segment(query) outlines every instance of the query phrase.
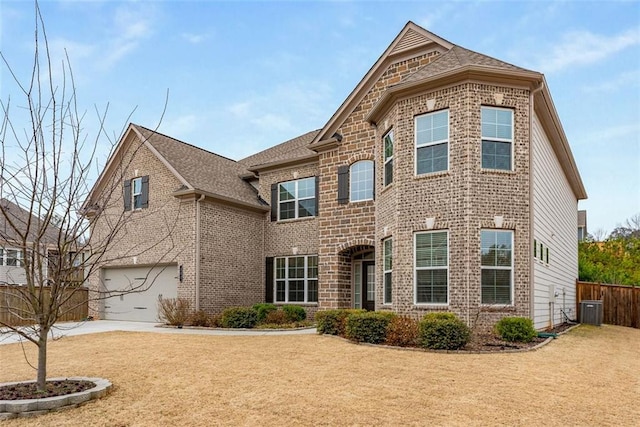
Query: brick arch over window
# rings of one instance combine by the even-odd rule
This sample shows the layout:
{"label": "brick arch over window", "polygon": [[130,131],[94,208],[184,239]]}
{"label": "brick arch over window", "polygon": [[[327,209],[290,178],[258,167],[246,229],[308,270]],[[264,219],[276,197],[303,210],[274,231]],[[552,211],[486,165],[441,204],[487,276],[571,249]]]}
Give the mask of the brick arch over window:
{"label": "brick arch over window", "polygon": [[348,159],[346,164],[347,166],[351,166],[352,164],[362,160],[369,160],[374,161],[374,156],[372,153],[360,152],[355,154],[354,154]]}
{"label": "brick arch over window", "polygon": [[349,256],[353,254],[367,250],[375,250],[375,242],[373,239],[363,238],[359,238],[350,240],[338,246],[338,255]]}

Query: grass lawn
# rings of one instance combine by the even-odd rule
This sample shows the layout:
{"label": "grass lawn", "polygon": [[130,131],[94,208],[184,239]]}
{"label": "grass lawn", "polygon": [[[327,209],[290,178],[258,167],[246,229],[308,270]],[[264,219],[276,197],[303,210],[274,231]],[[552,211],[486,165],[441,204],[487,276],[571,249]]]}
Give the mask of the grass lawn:
{"label": "grass lawn", "polygon": [[[49,376],[86,376],[107,378],[114,383],[113,392],[103,399],[91,402],[79,408],[36,418],[5,421],[2,426],[200,426],[223,425],[481,425],[636,426],[640,417],[640,330],[613,326],[593,327],[581,326],[537,351],[511,354],[448,354],[404,351],[355,345],[330,337],[310,335],[284,336],[231,337],[118,332],[68,337],[51,343],[49,349]],[[20,344],[0,345],[0,382],[33,379],[36,373],[26,364]],[[27,355],[35,364],[35,346],[26,346]]]}

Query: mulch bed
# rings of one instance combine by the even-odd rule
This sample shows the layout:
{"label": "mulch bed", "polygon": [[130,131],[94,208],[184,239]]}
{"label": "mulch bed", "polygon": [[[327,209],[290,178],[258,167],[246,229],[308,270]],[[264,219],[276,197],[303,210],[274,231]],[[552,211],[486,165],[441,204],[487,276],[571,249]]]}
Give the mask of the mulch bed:
{"label": "mulch bed", "polygon": [[[483,332],[475,332],[472,336],[470,341],[462,350],[469,351],[497,352],[511,350],[521,350],[534,347],[545,341],[547,338],[536,337],[532,341],[527,343],[517,342],[511,342],[505,341],[493,333],[488,331]],[[572,327],[573,325],[566,323],[562,323],[549,330],[544,331],[550,333],[560,333]]]}
{"label": "mulch bed", "polygon": [[61,380],[59,381],[47,381],[45,385],[46,390],[43,392],[38,392],[36,382],[22,383],[12,385],[0,386],[0,400],[11,400],[34,399],[61,396],[83,391],[96,387],[95,383],[87,381],[75,380]]}

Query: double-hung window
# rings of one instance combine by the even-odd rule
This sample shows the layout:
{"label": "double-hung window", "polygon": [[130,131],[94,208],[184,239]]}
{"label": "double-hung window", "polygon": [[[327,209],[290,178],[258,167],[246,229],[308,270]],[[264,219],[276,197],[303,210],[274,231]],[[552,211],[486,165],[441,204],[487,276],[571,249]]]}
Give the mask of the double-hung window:
{"label": "double-hung window", "polygon": [[301,302],[318,302],[318,257],[314,255],[306,256],[284,257],[275,258],[275,301],[284,303]]}
{"label": "double-hung window", "polygon": [[513,300],[513,292],[512,288],[513,278],[513,232],[508,230],[507,231],[497,230],[481,230],[481,298],[482,304],[492,304],[511,305]]}
{"label": "double-hung window", "polygon": [[384,304],[392,304],[392,276],[393,258],[392,254],[393,250],[392,239],[388,238],[383,241],[384,251]]}
{"label": "double-hung window", "polygon": [[316,182],[315,177],[311,177],[293,181],[283,182],[278,184],[278,219],[282,220],[308,217],[312,217],[316,215]]}
{"label": "double-hung window", "polygon": [[416,175],[424,174],[448,170],[449,134],[449,110],[443,110],[436,112],[422,115],[415,118]]}
{"label": "double-hung window", "polygon": [[363,160],[352,164],[350,168],[350,201],[361,201],[373,199],[374,183],[374,162],[370,160]]}
{"label": "double-hung window", "polygon": [[22,251],[15,249],[5,249],[6,255],[6,266],[15,266],[17,267],[22,266]]}
{"label": "double-hung window", "polygon": [[415,267],[414,277],[415,283],[415,302],[418,304],[448,304],[448,231],[435,231],[433,232],[421,232],[415,234],[415,247],[414,251],[415,259],[414,265]]}
{"label": "double-hung window", "polygon": [[384,164],[384,186],[387,186],[393,182],[393,160],[394,142],[394,138],[393,131],[389,131],[383,138]]}
{"label": "double-hung window", "polygon": [[482,168],[486,169],[507,170],[512,170],[513,134],[513,111],[509,109],[492,107],[481,107],[482,151]]}
{"label": "double-hung window", "polygon": [[133,209],[142,209],[142,178],[140,177],[138,178],[132,179],[132,189],[133,205]]}

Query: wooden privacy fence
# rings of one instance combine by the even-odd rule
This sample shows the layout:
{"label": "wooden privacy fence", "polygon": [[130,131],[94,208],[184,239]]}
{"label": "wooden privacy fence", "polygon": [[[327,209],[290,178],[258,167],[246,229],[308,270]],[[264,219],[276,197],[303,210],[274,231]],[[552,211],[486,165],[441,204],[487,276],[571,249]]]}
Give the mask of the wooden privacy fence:
{"label": "wooden privacy fence", "polygon": [[[20,287],[16,285],[0,285],[0,321],[15,326],[30,324],[35,322],[31,319],[25,319],[20,317],[29,317],[16,315],[16,313],[26,312],[30,311],[29,305],[20,297]],[[78,321],[88,317],[88,289],[84,288],[67,289],[65,292],[73,293],[72,297],[62,307],[60,311],[61,315],[58,321]],[[45,287],[41,289],[45,294],[45,298],[50,297],[50,288]]]}
{"label": "wooden privacy fence", "polygon": [[640,328],[640,287],[593,283],[577,281],[577,307],[578,319],[580,319],[580,302],[584,300],[601,300],[603,308],[603,323],[638,328]]}

